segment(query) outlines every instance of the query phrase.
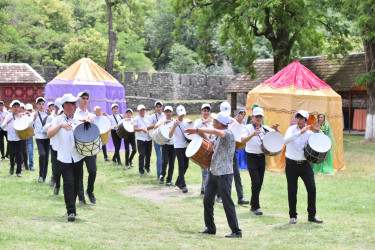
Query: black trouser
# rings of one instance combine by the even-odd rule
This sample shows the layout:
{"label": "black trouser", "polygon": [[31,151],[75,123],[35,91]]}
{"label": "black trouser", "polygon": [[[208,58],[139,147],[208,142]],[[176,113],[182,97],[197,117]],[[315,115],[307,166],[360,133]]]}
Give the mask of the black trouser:
{"label": "black trouser", "polygon": [[0,144],[1,158],[5,159],[3,158],[8,155],[8,144],[7,145],[6,153],[4,156],[4,136],[7,141],[8,142],[7,137],[7,131],[5,131],[1,129],[0,132]]}
{"label": "black trouser", "polygon": [[63,182],[64,196],[65,202],[68,215],[71,213],[75,213],[76,215],[76,208],[75,204],[76,202],[76,198],[78,194],[79,184],[81,177],[83,166],[83,160],[80,161],[75,163],[64,163],[59,161],[59,166],[60,166],[63,179],[64,183]]}
{"label": "black trouser", "polygon": [[150,161],[152,149],[152,141],[145,141],[137,140],[137,144],[139,155],[139,173],[144,173],[144,167],[146,170],[150,170]]}
{"label": "black trouser", "polygon": [[[236,190],[237,196],[239,201],[240,200],[243,198],[243,190],[240,173],[239,169],[239,165],[236,152],[234,153],[233,162],[233,173]],[[221,194],[219,190],[218,193],[218,197],[221,197]]]}
{"label": "black trouser", "polygon": [[259,197],[264,178],[265,168],[265,155],[263,154],[255,154],[247,153],[247,165],[251,180],[251,190],[252,192],[250,204],[252,209],[256,209],[260,208]]}
{"label": "black trouser", "polygon": [[237,233],[242,231],[239,228],[236,213],[235,206],[231,197],[231,189],[233,178],[233,174],[222,175],[220,176],[214,176],[209,170],[208,182],[206,186],[204,198],[204,218],[206,227],[211,231],[216,232],[216,227],[214,221],[214,207],[215,197],[218,191],[220,191],[222,198],[223,205],[226,215],[229,227],[231,228],[232,232]]}
{"label": "black trouser", "polygon": [[[83,158],[83,162],[85,162],[87,168],[88,174],[87,192],[89,193],[93,193],[94,189],[95,180],[96,180],[97,171],[96,160],[96,156],[85,156],[87,157]],[[84,176],[83,172],[83,168],[82,167],[81,179],[79,184],[79,188],[78,195],[80,200],[84,200],[84,191],[83,176]]]}
{"label": "black trouser", "polygon": [[186,148],[175,148],[175,150],[178,162],[178,171],[179,175],[177,178],[176,182],[176,186],[180,187],[181,189],[186,186],[185,177],[184,177],[187,170],[189,166],[189,158],[187,158],[185,152],[186,152]]}
{"label": "black trouser", "polygon": [[172,180],[174,168],[174,166],[176,155],[174,147],[174,145],[168,145],[166,144],[160,147],[162,147],[162,170],[161,174],[164,178],[165,176],[168,163],[169,163],[168,175],[166,179],[166,182],[171,182]]}
{"label": "black trouser", "polygon": [[116,130],[111,130],[111,134],[113,142],[115,148],[115,152],[113,156],[112,161],[117,161],[115,162],[121,163],[120,153],[121,142],[122,138],[117,135]]}
{"label": "black trouser", "polygon": [[[128,137],[124,139],[125,150],[125,154],[126,164],[127,165],[131,164],[134,157],[137,151],[136,146],[135,138],[135,134],[133,133],[128,136]],[[129,158],[130,150],[129,144],[130,144],[132,148],[132,152]]]}
{"label": "black trouser", "polygon": [[102,148],[104,159],[107,159],[108,158],[106,145],[103,145]]}
{"label": "black trouser", "polygon": [[21,140],[21,144],[22,158],[22,163],[23,163],[25,168],[27,169],[28,167],[28,159],[27,144],[27,140]]}
{"label": "black trouser", "polygon": [[59,161],[57,159],[57,151],[54,150],[51,145],[51,160],[53,176],[55,181],[55,186],[56,188],[60,188],[60,183],[61,171],[61,167],[59,165]]}
{"label": "black trouser", "polygon": [[309,218],[314,218],[316,214],[316,189],[313,171],[309,162],[308,161],[298,162],[286,158],[286,166],[285,171],[287,179],[288,190],[289,212],[290,218],[297,218],[296,206],[297,202],[298,177],[301,177],[305,185],[308,195],[308,207],[307,209]]}
{"label": "black trouser", "polygon": [[22,144],[21,140],[19,141],[8,141],[10,158],[10,171],[12,171],[13,173],[14,170],[15,160],[17,165],[16,174],[21,173],[22,169],[21,165],[22,163],[21,142]]}
{"label": "black trouser", "polygon": [[37,146],[39,154],[39,176],[43,178],[43,180],[45,180],[47,175],[48,169],[49,150],[50,144],[50,139],[36,139]]}

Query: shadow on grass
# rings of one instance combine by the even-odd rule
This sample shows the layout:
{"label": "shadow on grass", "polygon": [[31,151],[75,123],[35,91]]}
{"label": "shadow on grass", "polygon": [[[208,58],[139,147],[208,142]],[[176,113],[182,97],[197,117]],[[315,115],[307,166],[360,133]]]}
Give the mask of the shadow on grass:
{"label": "shadow on grass", "polygon": [[65,217],[65,215],[63,216],[45,216],[35,217],[31,220],[43,222],[53,222],[64,223],[71,224],[69,223],[80,224],[87,223],[87,220],[83,219],[82,219],[77,216],[75,221],[73,222],[71,222],[67,221],[67,214]]}
{"label": "shadow on grass", "polygon": [[300,230],[318,230],[324,228],[322,227],[324,226],[313,223],[307,222],[301,222],[303,223],[298,222],[297,224],[292,225],[288,223],[284,223],[284,224],[273,227],[273,230],[280,231]]}

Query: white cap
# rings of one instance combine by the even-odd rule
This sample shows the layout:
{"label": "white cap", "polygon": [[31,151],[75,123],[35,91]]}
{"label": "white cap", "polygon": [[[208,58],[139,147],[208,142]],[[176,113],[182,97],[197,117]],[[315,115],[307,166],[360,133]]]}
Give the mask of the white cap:
{"label": "white cap", "polygon": [[144,105],[142,104],[141,104],[137,106],[137,111],[140,111],[142,109],[146,109]]}
{"label": "white cap", "polygon": [[20,105],[21,108],[25,108],[25,104],[21,102]]}
{"label": "white cap", "polygon": [[25,109],[28,110],[33,110],[33,108],[32,104],[28,103],[25,105]]}
{"label": "white cap", "polygon": [[221,102],[220,108],[220,112],[227,113],[225,114],[230,115],[231,109],[231,107],[229,103],[227,102],[223,102],[222,104]]}
{"label": "white cap", "polygon": [[125,112],[126,114],[129,110],[131,113],[134,113],[132,109],[131,108],[127,108]]}
{"label": "white cap", "polygon": [[186,115],[186,111],[184,107],[185,106],[180,105],[176,108],[176,112],[178,116]]}
{"label": "white cap", "polygon": [[166,106],[164,109],[164,111],[167,111],[168,110],[173,112],[173,110],[172,106]]}
{"label": "white cap", "polygon": [[259,107],[255,107],[252,112],[253,117],[254,116],[261,115],[263,117],[264,117],[264,113],[263,109]]}
{"label": "white cap", "polygon": [[97,109],[102,108],[99,106],[95,106],[93,110],[95,111]]}
{"label": "white cap", "polygon": [[201,109],[202,110],[205,108],[207,108],[211,110],[212,110],[212,108],[210,104],[206,103],[204,104],[202,104]]}
{"label": "white cap", "polygon": [[115,108],[113,107],[118,107],[118,104],[115,103],[111,105],[111,109]]}
{"label": "white cap", "polygon": [[14,100],[10,103],[10,107],[11,107],[15,104],[21,105],[21,102],[18,100]]}
{"label": "white cap", "polygon": [[84,95],[90,96],[90,92],[87,90],[79,93],[78,92],[77,98],[79,99],[82,95],[86,94]]}
{"label": "white cap", "polygon": [[73,96],[73,95],[69,93],[70,94],[64,94],[61,100],[61,105],[62,105],[66,102],[76,102],[78,98]]}
{"label": "white cap", "polygon": [[61,103],[61,97],[60,97],[56,99],[54,105],[55,103],[55,107],[56,105],[60,110],[62,108]]}
{"label": "white cap", "polygon": [[303,110],[299,110],[299,111],[295,113],[294,117],[298,116],[296,115],[299,114],[307,120],[308,120],[309,116],[309,113],[307,111]]}
{"label": "white cap", "polygon": [[154,103],[154,107],[156,107],[157,104],[158,106],[158,104],[162,106],[163,106],[163,103],[161,101],[157,101]]}
{"label": "white cap", "polygon": [[49,105],[54,105],[54,102],[48,102],[47,107],[51,106]]}
{"label": "white cap", "polygon": [[226,126],[229,124],[230,120],[230,119],[229,115],[225,112],[220,112],[216,117],[215,119],[221,123]]}
{"label": "white cap", "polygon": [[0,103],[4,105],[4,102],[2,101],[0,101]]}
{"label": "white cap", "polygon": [[45,99],[42,97],[38,97],[37,99],[36,97],[36,102],[37,104],[40,100],[41,101],[45,102]]}

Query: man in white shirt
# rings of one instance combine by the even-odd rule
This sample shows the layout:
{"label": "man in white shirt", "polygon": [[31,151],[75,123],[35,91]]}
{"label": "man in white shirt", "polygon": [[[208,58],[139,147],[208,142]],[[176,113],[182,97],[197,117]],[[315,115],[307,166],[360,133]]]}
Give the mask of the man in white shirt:
{"label": "man in white shirt", "polygon": [[136,133],[137,141],[137,145],[139,156],[139,176],[142,177],[144,176],[145,169],[147,173],[150,173],[150,161],[152,150],[152,142],[151,138],[148,134],[148,130],[153,128],[152,122],[150,118],[146,113],[146,109],[144,105],[140,104],[137,108],[139,115],[135,118],[133,122],[134,130]]}
{"label": "man in white shirt", "polygon": [[58,142],[56,145],[57,147],[57,157],[63,178],[64,197],[68,216],[68,221],[75,221],[76,214],[76,206],[75,204],[79,189],[79,185],[83,170],[83,156],[79,154],[75,146],[75,140],[73,134],[74,127],[78,125],[81,121],[85,121],[87,119],[79,120],[78,116],[75,116],[77,98],[70,94],[64,94],[61,102],[64,109],[64,113],[53,120],[53,124],[48,130],[47,134],[48,138],[56,137]]}
{"label": "man in white shirt", "polygon": [[[133,167],[133,163],[132,162],[135,155],[137,151],[136,143],[135,138],[135,133],[131,133],[124,139],[125,153],[125,159],[126,161],[125,166],[128,170],[131,167]],[[130,123],[131,126],[133,126],[134,119],[132,118],[133,114],[133,110],[131,108],[127,108],[125,112],[124,122]],[[131,154],[130,153],[130,145],[132,149]]]}
{"label": "man in white shirt", "polygon": [[[87,185],[86,194],[89,198],[89,199],[92,204],[96,204],[96,199],[94,195],[94,186],[96,178],[97,172],[96,156],[85,156],[83,160],[86,165],[88,173],[88,181]],[[83,91],[78,94],[77,99],[79,105],[74,114],[80,120],[93,118],[94,116],[93,114],[88,112],[87,108],[89,101],[90,91]],[[83,205],[86,204],[84,193],[83,174],[82,170],[82,178],[80,182],[80,186],[78,194],[79,198],[79,204]]]}
{"label": "man in white shirt", "polygon": [[[198,119],[195,120],[195,124],[194,124],[196,128],[213,128],[213,122],[210,118],[211,111],[212,109],[210,105],[210,104],[205,103],[207,104],[202,104],[201,109],[201,113],[202,117]],[[202,180],[201,189],[201,194],[204,194],[205,190],[205,187],[207,183],[209,174],[209,169],[207,168],[203,168],[201,167]],[[211,135],[209,134],[205,135],[208,137]]]}
{"label": "man in white shirt", "polygon": [[[311,125],[306,125],[309,115],[308,111],[300,110],[295,115],[296,124],[289,127],[286,132],[284,140],[286,145],[286,166],[285,170],[288,187],[288,193],[290,224],[297,224],[297,214],[296,210],[298,183],[298,178],[301,177],[305,185],[308,195],[308,221],[316,223],[322,223],[324,222],[316,217],[316,189],[314,175],[310,162],[307,161],[304,155],[304,148],[311,134],[313,133],[310,129]],[[317,132],[321,132],[319,124],[315,120],[313,127]]]}
{"label": "man in white shirt", "polygon": [[122,165],[121,160],[120,154],[120,150],[122,139],[122,138],[118,136],[116,131],[123,118],[119,113],[118,115],[118,105],[114,103],[114,104],[111,105],[111,109],[113,114],[109,116],[109,118],[111,125],[111,135],[113,143],[115,148],[115,152],[111,161],[120,166]]}
{"label": "man in white shirt", "polygon": [[[0,145],[1,157],[1,161],[4,161],[5,159],[5,157],[9,157],[8,152],[8,148],[7,146],[6,153],[5,155],[4,152],[4,136],[7,141],[7,131],[3,129],[0,129]],[[3,122],[5,118],[9,113],[5,108],[4,103],[3,101],[0,101],[0,124],[3,123]],[[7,145],[8,147],[8,144]]]}
{"label": "man in white shirt", "polygon": [[[22,163],[22,151],[21,147],[22,147],[20,138],[19,138],[17,133],[14,128],[13,124],[16,119],[20,119],[21,115],[20,114],[20,101],[16,100],[13,100],[10,105],[11,112],[7,115],[1,125],[1,129],[7,130],[8,143],[9,147],[10,167],[10,174],[13,175],[14,171],[15,160],[17,165],[16,173],[18,177],[22,177],[21,173],[22,169],[21,165]],[[28,125],[32,127],[32,123]]]}
{"label": "man in white shirt", "polygon": [[[167,142],[166,143],[166,144],[161,146],[162,148],[162,169],[159,181],[160,184],[163,184],[166,174],[166,170],[169,163],[168,174],[166,178],[166,186],[173,186],[172,180],[176,155],[174,147],[174,138],[173,138]],[[170,106],[166,106],[164,110],[165,116],[165,117],[159,120],[155,126],[155,130],[156,129],[162,125],[167,126],[171,129],[174,123],[174,119],[172,118],[173,114],[173,108]]]}
{"label": "man in white shirt", "polygon": [[38,182],[40,183],[46,181],[46,178],[48,169],[49,151],[50,141],[47,137],[46,133],[42,130],[46,122],[48,115],[45,111],[44,113],[45,99],[42,97],[38,97],[36,100],[36,110],[33,116],[35,132],[35,137],[39,155],[39,177]]}
{"label": "man in white shirt", "polygon": [[[164,104],[160,101],[156,101],[154,105],[155,113],[152,115],[151,116],[153,128],[158,122],[160,120],[164,118],[165,118],[165,116],[162,111],[163,105]],[[154,147],[156,155],[157,160],[156,161],[156,169],[157,169],[156,173],[158,182],[162,171],[162,158],[161,145],[157,144],[154,140]]]}
{"label": "man in white shirt", "polygon": [[178,171],[179,175],[177,178],[175,185],[181,189],[183,193],[187,193],[188,191],[185,180],[185,174],[189,166],[189,158],[186,157],[186,149],[188,145],[188,142],[184,134],[185,128],[188,124],[193,122],[187,119],[184,119],[186,112],[185,108],[181,105],[176,108],[176,112],[178,116],[177,120],[175,120],[173,126],[170,131],[169,135],[170,139],[174,135],[174,146],[178,162]]}

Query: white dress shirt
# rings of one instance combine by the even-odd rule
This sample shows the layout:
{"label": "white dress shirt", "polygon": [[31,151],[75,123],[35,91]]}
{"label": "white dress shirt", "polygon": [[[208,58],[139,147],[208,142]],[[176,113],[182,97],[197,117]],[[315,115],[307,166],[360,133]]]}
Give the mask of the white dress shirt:
{"label": "white dress shirt", "polygon": [[[146,128],[152,125],[152,118],[151,120],[150,116],[146,115],[143,117],[142,117],[139,115],[134,119],[133,124],[133,125],[138,127],[140,129]],[[146,141],[150,141],[152,140],[148,133],[144,133],[143,131],[138,131],[140,132],[136,132],[137,140]]]}
{"label": "white dress shirt", "polygon": [[[42,121],[48,116],[47,113],[40,111],[35,111],[38,113],[37,117],[34,121],[35,137],[37,139],[47,139],[47,136],[43,129]],[[35,113],[31,115],[34,119],[33,115],[35,115]]]}
{"label": "white dress shirt", "polygon": [[[20,139],[18,136],[17,132],[15,131],[14,126],[13,124],[15,120],[20,119],[21,116],[16,116],[12,113],[10,112],[5,118],[2,124],[1,123],[1,128],[5,130],[6,128],[8,132],[7,135],[8,141],[20,141]],[[31,121],[28,126],[32,128],[33,122]],[[9,124],[7,123],[11,118],[12,120]]]}
{"label": "white dress shirt", "polygon": [[162,112],[160,116],[157,112],[155,113],[150,116],[152,120],[152,125],[156,125],[158,122],[160,120],[166,117],[164,113]]}
{"label": "white dress shirt", "polygon": [[186,119],[185,119],[175,128],[174,135],[174,148],[186,148],[188,145],[188,143],[185,136],[183,132],[185,130],[185,126],[187,126],[188,122],[187,124]]}
{"label": "white dress shirt", "polygon": [[302,134],[300,133],[301,129],[296,125],[291,125],[287,130],[284,139],[284,141],[286,145],[286,151],[285,156],[290,159],[293,160],[297,161],[306,160],[305,156],[304,155],[304,148],[309,138],[313,133],[311,130],[307,130],[306,132]]}
{"label": "white dress shirt", "polygon": [[[167,123],[164,125],[162,126],[168,126],[170,130],[172,128],[174,123],[175,119],[171,118],[171,122]],[[166,121],[167,118],[165,117],[161,119],[157,122],[157,124],[161,124],[165,122],[163,121]],[[166,145],[174,145],[174,138],[171,139],[171,140],[166,143]]]}
{"label": "white dress shirt", "polygon": [[78,107],[76,110],[75,114],[73,115],[80,120],[82,119],[86,119],[88,118],[90,119],[94,117],[95,115],[91,113],[90,114],[87,110],[83,111]]}
{"label": "white dress shirt", "polygon": [[[54,112],[52,114],[48,116],[46,123],[43,128],[43,130],[46,134],[48,130],[51,126],[52,126],[54,118],[55,120],[57,116]],[[58,144],[57,139],[55,135],[54,137],[50,138],[50,145],[51,145],[53,150],[57,151],[57,144],[56,146],[57,142]]]}
{"label": "white dress shirt", "polygon": [[81,123],[78,117],[74,116],[69,120],[66,115],[63,114],[52,120],[52,126],[56,126],[63,123],[67,122],[73,124],[73,130],[68,131],[63,128],[60,129],[58,133],[54,136],[57,140],[55,145],[57,153],[57,158],[60,162],[67,163],[77,162],[84,158],[84,156],[79,154],[75,146],[75,140],[73,134],[74,128]]}
{"label": "white dress shirt", "polygon": [[[111,123],[111,130],[116,130],[115,126],[121,124],[121,122],[123,119],[123,117],[119,114],[113,114],[109,116],[109,119]],[[115,118],[116,116],[116,120]]]}
{"label": "white dress shirt", "polygon": [[[246,142],[246,146],[245,150],[247,153],[256,154],[260,154],[264,153],[261,146],[262,144],[262,140],[266,133],[265,129],[268,131],[274,131],[274,130],[267,126],[261,126],[260,131],[262,132],[258,135],[260,136],[253,136],[250,140]],[[248,136],[254,132],[255,130],[254,124],[253,123],[245,126],[242,132],[242,138]]]}
{"label": "white dress shirt", "polygon": [[[2,124],[4,120],[9,113],[8,111],[2,110],[4,111],[0,111],[0,124]],[[7,129],[2,129],[5,131],[7,131]]]}

